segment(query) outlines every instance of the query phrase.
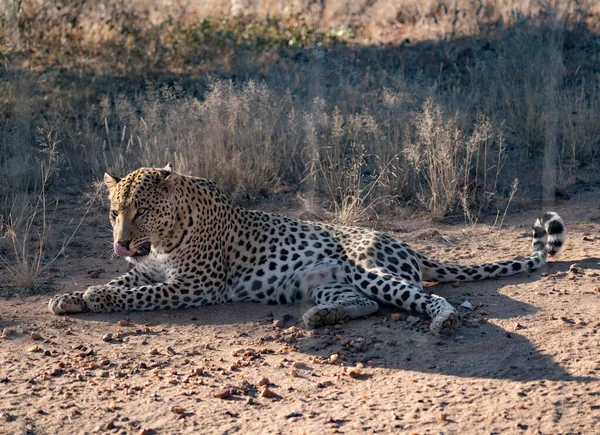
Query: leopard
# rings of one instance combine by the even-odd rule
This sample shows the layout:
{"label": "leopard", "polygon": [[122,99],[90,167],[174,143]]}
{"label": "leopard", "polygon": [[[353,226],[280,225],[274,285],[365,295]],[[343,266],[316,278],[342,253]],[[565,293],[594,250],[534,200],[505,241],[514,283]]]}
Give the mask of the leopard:
{"label": "leopard", "polygon": [[471,266],[449,265],[427,258],[385,232],[357,227],[305,221],[266,212],[251,210],[231,202],[211,180],[176,173],[171,163],[163,168],[140,168],[121,178],[105,173],[104,178],[110,204],[109,218],[113,228],[113,249],[116,256],[125,257],[132,267],[124,274],[103,285],[90,286],[86,290],[56,295],[49,300],[48,311],[57,315],[87,312],[144,311],[163,309],[179,309],[234,302],[254,302],[266,304],[285,304],[308,300],[315,304],[301,316],[308,329],[337,324],[376,313],[380,304],[393,306],[430,318],[430,329],[433,334],[448,333],[459,328],[460,318],[457,309],[443,297],[425,290],[423,282],[460,282],[507,276],[536,269],[545,264],[548,256],[556,255],[567,239],[563,219],[556,212],[545,212],[534,223],[532,241],[532,254],[527,258]]}

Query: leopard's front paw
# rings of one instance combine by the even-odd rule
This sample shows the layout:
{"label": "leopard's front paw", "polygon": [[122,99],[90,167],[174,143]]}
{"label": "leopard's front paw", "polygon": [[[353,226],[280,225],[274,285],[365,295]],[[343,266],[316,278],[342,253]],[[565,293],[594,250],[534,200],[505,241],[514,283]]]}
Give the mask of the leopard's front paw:
{"label": "leopard's front paw", "polygon": [[458,328],[459,324],[459,317],[458,313],[455,308],[450,305],[437,314],[432,320],[430,327],[431,332],[436,335],[440,334],[442,332],[449,332]]}
{"label": "leopard's front paw", "polygon": [[56,295],[49,302],[48,307],[49,311],[57,315],[64,314],[79,313],[88,311],[87,305],[83,298],[84,291],[77,291],[72,293]]}

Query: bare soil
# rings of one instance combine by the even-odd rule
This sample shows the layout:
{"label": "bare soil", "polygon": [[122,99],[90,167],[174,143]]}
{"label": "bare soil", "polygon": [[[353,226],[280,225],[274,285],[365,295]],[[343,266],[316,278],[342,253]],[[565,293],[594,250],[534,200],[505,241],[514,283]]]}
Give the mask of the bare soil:
{"label": "bare soil", "polygon": [[[200,433],[321,434],[383,433],[450,434],[454,433],[581,434],[600,433],[600,273],[599,258],[600,201],[597,194],[587,193],[553,207],[567,223],[567,246],[541,270],[500,280],[429,286],[429,290],[445,297],[458,306],[469,300],[471,309],[461,307],[462,324],[454,334],[440,337],[430,335],[426,319],[387,308],[368,318],[312,331],[305,330],[300,318],[307,305],[275,306],[232,304],[176,311],[87,314],[56,317],[45,308],[51,294],[77,290],[109,280],[128,269],[124,261],[110,258],[111,233],[105,215],[89,218],[62,260],[51,267],[47,293],[30,295],[15,292],[4,271],[0,272],[0,403],[0,434],[118,433]],[[433,258],[464,264],[510,259],[530,252],[530,227],[541,208],[531,205],[508,215],[503,228],[490,231],[491,223],[441,225],[418,219],[381,218],[377,225]],[[70,220],[80,212],[74,196],[54,229],[59,235],[66,231]]]}

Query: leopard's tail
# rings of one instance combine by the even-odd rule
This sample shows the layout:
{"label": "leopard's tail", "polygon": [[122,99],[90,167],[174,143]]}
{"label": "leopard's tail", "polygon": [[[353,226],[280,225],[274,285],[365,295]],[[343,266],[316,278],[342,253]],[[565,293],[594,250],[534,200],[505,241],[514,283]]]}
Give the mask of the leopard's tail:
{"label": "leopard's tail", "polygon": [[480,280],[488,278],[513,275],[524,271],[537,269],[545,264],[547,255],[553,256],[560,250],[566,240],[566,229],[562,219],[556,212],[546,212],[536,220],[533,228],[532,253],[528,259],[507,261],[503,262],[469,266],[455,265],[448,265],[428,259],[417,253],[420,263],[423,281],[447,282]]}
{"label": "leopard's tail", "polygon": [[534,253],[540,251],[545,251],[548,255],[553,256],[561,249],[566,240],[566,230],[565,225],[561,217],[556,212],[546,212],[539,217],[536,221],[533,228],[533,234],[532,249]]}

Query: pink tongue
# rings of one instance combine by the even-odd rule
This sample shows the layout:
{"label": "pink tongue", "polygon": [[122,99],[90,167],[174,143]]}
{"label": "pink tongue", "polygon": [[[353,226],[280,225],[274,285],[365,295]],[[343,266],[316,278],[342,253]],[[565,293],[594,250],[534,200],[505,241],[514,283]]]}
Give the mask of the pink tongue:
{"label": "pink tongue", "polygon": [[118,243],[116,241],[114,244],[114,253],[120,256],[131,256],[135,254],[135,252],[127,249]]}

